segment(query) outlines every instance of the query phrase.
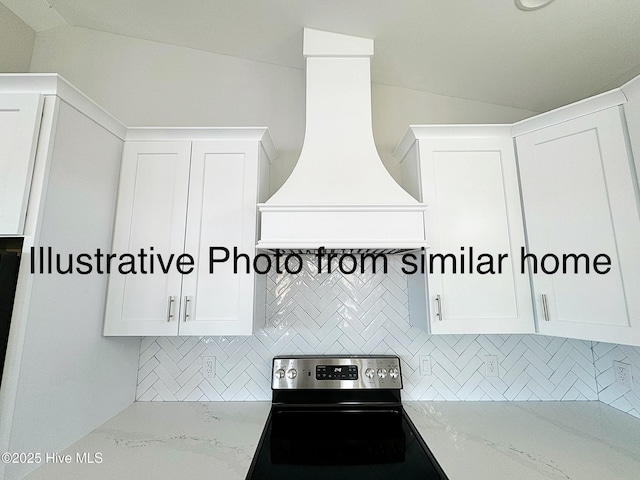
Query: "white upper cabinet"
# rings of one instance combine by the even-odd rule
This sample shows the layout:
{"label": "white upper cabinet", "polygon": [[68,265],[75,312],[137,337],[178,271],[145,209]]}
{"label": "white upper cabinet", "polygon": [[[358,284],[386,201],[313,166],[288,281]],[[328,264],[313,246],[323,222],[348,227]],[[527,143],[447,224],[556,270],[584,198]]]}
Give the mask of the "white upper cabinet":
{"label": "white upper cabinet", "polygon": [[23,232],[34,164],[37,143],[42,115],[43,101],[43,96],[37,93],[0,93],[0,235],[21,235]]}
{"label": "white upper cabinet", "polygon": [[530,286],[527,272],[522,273],[517,259],[524,239],[516,166],[509,126],[426,126],[411,128],[396,153],[402,158],[403,184],[417,199],[427,204],[426,217],[426,237],[430,247],[425,253],[428,275],[408,274],[412,323],[421,324],[428,315],[431,333],[521,333],[534,331]]}
{"label": "white upper cabinet", "polygon": [[[529,257],[534,295],[538,332],[544,334],[615,343],[640,345],[640,222],[637,182],[627,140],[622,107],[616,105],[517,135],[516,140],[529,253],[536,257]],[[520,124],[514,131],[523,130]]]}
{"label": "white upper cabinet", "polygon": [[[211,135],[218,138],[208,141],[127,141],[124,151],[114,239],[113,252],[137,255],[141,251],[154,255],[154,272],[150,273],[151,259],[147,260],[147,272],[135,274],[112,271],[110,277],[104,333],[108,335],[251,335],[255,319],[258,324],[265,320],[255,313],[264,301],[264,277],[255,274],[252,265],[248,274],[245,268],[246,263],[240,259],[238,272],[234,272],[234,247],[253,261],[257,236],[257,203],[267,197],[269,153],[268,133],[263,129],[256,133],[251,130],[246,134],[228,131]],[[168,131],[160,132],[173,139],[188,136],[184,131]],[[230,253],[227,262],[211,262],[211,258],[220,259],[226,256],[224,248]],[[257,136],[261,131],[265,136],[262,143]],[[161,268],[171,262],[167,274]],[[195,138],[204,135],[196,131]],[[138,136],[147,137],[142,130]]]}

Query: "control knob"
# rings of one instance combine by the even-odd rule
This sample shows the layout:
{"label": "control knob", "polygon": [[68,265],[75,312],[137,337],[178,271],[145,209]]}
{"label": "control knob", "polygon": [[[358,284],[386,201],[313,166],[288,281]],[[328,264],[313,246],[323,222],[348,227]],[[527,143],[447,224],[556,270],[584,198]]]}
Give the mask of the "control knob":
{"label": "control knob", "polygon": [[369,378],[369,379],[373,379],[375,375],[375,371],[371,368],[367,368],[365,371],[365,376]]}
{"label": "control knob", "polygon": [[285,375],[285,370],[281,368],[277,370],[276,369],[275,376],[278,380],[279,379],[283,378]]}
{"label": "control knob", "polygon": [[389,369],[389,373],[390,377],[394,379],[398,377],[399,376],[399,372],[398,368],[394,367],[393,367]]}
{"label": "control knob", "polygon": [[379,377],[383,379],[386,377],[387,373],[386,369],[382,368],[378,368],[377,373]]}
{"label": "control knob", "polygon": [[286,374],[289,379],[293,379],[296,378],[297,374],[297,370],[294,368],[292,368],[288,370]]}

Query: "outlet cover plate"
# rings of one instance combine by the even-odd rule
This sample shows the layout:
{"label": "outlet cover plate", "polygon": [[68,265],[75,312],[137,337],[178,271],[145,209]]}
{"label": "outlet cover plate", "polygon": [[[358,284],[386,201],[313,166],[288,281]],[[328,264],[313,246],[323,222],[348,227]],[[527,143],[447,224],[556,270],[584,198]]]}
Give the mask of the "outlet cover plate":
{"label": "outlet cover plate", "polygon": [[499,372],[498,357],[495,355],[484,355],[485,373],[485,377],[499,377]]}
{"label": "outlet cover plate", "polygon": [[215,360],[216,360],[214,356],[202,356],[202,378],[215,378]]}
{"label": "outlet cover plate", "polygon": [[615,382],[631,389],[633,385],[632,380],[631,365],[618,361],[613,361],[613,365],[615,380]]}
{"label": "outlet cover plate", "polygon": [[421,355],[420,357],[419,355],[420,369],[420,375],[423,376],[432,375],[431,357],[427,355]]}

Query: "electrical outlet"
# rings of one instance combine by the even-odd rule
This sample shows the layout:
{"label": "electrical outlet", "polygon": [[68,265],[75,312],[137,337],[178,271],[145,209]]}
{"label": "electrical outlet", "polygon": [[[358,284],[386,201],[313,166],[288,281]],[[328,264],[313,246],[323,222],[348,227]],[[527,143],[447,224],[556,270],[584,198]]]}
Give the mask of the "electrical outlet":
{"label": "electrical outlet", "polygon": [[485,377],[499,377],[499,372],[498,357],[495,355],[488,355],[484,357],[485,371]]}
{"label": "electrical outlet", "polygon": [[631,365],[618,361],[613,361],[613,365],[616,384],[617,383],[632,389],[632,380]]}
{"label": "electrical outlet", "polygon": [[422,355],[424,356],[419,356],[420,366],[420,375],[423,376],[432,375],[431,361],[431,357],[430,356]]}
{"label": "electrical outlet", "polygon": [[202,378],[211,378],[215,377],[215,357],[211,356],[202,356]]}

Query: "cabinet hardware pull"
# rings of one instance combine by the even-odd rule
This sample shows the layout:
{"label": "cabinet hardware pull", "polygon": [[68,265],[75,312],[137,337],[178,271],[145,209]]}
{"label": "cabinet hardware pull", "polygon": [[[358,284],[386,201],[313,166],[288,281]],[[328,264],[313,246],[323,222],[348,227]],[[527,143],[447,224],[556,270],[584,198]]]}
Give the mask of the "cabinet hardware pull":
{"label": "cabinet hardware pull", "polygon": [[189,316],[188,309],[189,304],[190,300],[188,296],[185,296],[184,299],[185,303],[184,312],[184,317],[183,321],[186,322]]}
{"label": "cabinet hardware pull", "polygon": [[443,317],[441,300],[441,296],[439,294],[435,296],[436,306],[436,317],[437,315],[439,321],[443,321]]}
{"label": "cabinet hardware pull", "polygon": [[548,305],[547,299],[547,295],[545,294],[541,294],[542,299],[543,313],[545,321],[550,321]]}
{"label": "cabinet hardware pull", "polygon": [[174,298],[173,296],[169,296],[168,298],[167,317],[167,322],[171,322],[171,321],[173,317],[172,311],[172,307],[174,302]]}

